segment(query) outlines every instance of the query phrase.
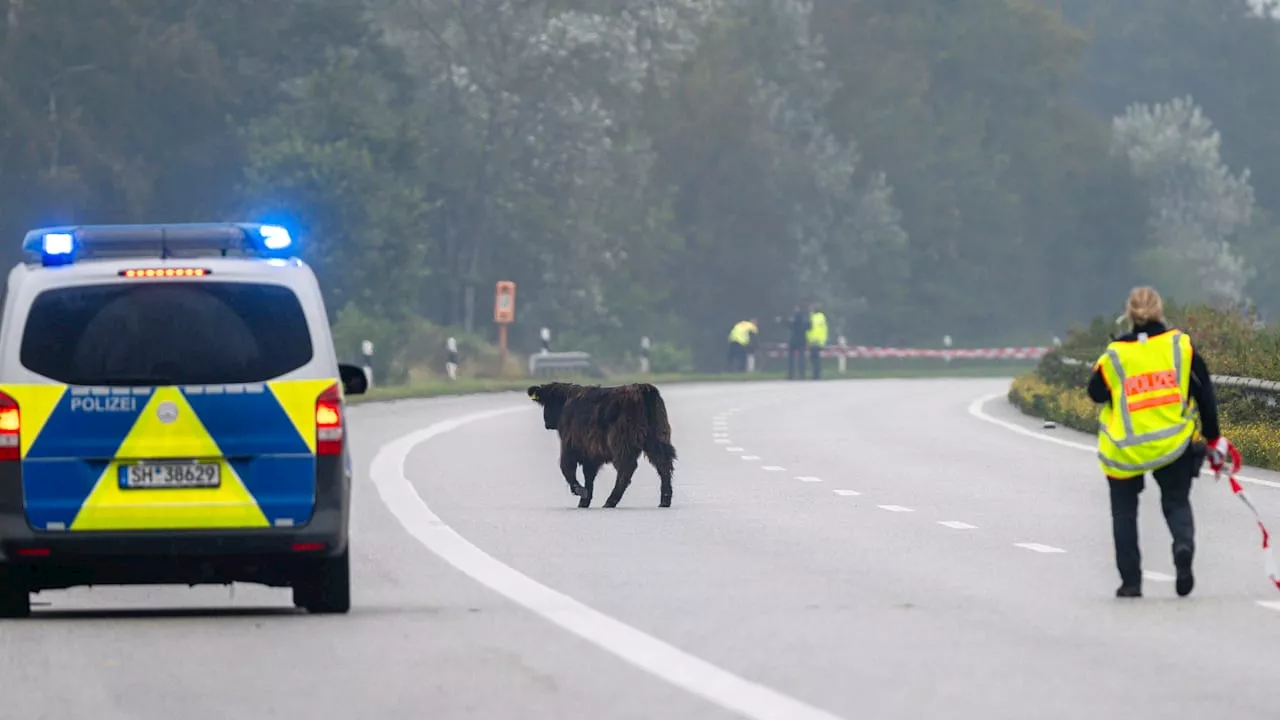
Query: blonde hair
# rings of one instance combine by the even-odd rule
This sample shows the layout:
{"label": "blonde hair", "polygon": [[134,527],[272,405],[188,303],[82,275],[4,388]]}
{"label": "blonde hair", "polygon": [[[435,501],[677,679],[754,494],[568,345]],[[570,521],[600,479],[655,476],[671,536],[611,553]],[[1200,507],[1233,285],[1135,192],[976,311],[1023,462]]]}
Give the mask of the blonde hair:
{"label": "blonde hair", "polygon": [[1135,327],[1153,321],[1165,322],[1162,298],[1154,288],[1148,286],[1134,287],[1128,295],[1125,312],[1125,316]]}

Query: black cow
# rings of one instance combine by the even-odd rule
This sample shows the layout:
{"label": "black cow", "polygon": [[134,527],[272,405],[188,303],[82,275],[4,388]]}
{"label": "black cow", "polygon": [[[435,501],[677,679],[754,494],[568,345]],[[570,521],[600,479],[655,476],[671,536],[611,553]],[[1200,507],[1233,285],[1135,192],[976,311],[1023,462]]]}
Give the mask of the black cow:
{"label": "black cow", "polygon": [[[543,406],[545,429],[557,430],[561,443],[560,467],[571,491],[580,498],[579,508],[589,507],[592,501],[595,477],[603,464],[612,464],[618,472],[615,487],[603,505],[607,508],[615,507],[629,486],[642,451],[661,478],[660,507],[669,507],[672,499],[672,477],[676,451],[671,442],[671,432],[663,399],[655,385],[644,383],[614,387],[584,386],[560,381],[527,388],[528,396]],[[579,484],[576,478],[578,464],[583,466],[584,484]]]}

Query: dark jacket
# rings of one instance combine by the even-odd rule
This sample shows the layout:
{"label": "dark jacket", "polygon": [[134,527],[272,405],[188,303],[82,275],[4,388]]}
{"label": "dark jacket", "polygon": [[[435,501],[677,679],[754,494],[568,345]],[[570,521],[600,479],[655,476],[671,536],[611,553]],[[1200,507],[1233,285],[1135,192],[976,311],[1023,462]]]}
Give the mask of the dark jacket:
{"label": "dark jacket", "polygon": [[[1220,431],[1215,397],[1210,373],[1203,358],[1192,347],[1190,394],[1198,406],[1202,427],[1202,434],[1206,440],[1213,441],[1219,437]],[[1094,402],[1103,403],[1109,401],[1110,394],[1100,369],[1095,369],[1088,384],[1088,394]],[[1156,336],[1169,330],[1163,323],[1152,322],[1136,327],[1134,331],[1116,339],[1120,341],[1136,341],[1138,334],[1145,333],[1149,336]]]}
{"label": "dark jacket", "polygon": [[794,314],[789,324],[789,348],[804,348],[807,344],[807,333],[811,326],[810,314],[802,310]]}

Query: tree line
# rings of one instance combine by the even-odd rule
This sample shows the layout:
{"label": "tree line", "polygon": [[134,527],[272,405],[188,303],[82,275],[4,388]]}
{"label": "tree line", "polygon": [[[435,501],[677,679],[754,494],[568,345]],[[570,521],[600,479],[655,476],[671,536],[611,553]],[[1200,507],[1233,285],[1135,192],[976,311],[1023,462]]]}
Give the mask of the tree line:
{"label": "tree line", "polygon": [[0,208],[1,256],[14,263],[26,227],[63,222],[151,222],[248,218],[281,221],[296,231],[319,274],[342,341],[369,336],[387,353],[425,352],[447,326],[466,338],[492,339],[492,289],[498,279],[517,282],[516,346],[536,349],[538,327],[551,327],[556,344],[618,358],[647,334],[673,363],[719,368],[729,327],[745,317],[760,317],[767,337],[782,337],[772,318],[815,300],[852,343],[935,345],[948,334],[960,345],[1042,344],[1076,318],[1117,310],[1131,284],[1151,281],[1174,300],[1280,309],[1280,292],[1268,285],[1280,236],[1280,136],[1272,128],[1280,99],[1280,27],[1248,0],[968,0],[659,0],[119,0],[109,3],[0,1]]}

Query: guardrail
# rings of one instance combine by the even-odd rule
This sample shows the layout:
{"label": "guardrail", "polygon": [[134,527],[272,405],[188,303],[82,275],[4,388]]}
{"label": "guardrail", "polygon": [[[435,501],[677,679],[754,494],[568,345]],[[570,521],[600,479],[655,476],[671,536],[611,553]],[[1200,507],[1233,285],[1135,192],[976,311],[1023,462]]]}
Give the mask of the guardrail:
{"label": "guardrail", "polygon": [[[1215,386],[1230,387],[1241,389],[1247,391],[1257,391],[1269,395],[1280,394],[1280,382],[1239,376],[1211,374],[1211,378]],[[1092,365],[1092,361],[1086,361],[1058,354],[1057,358],[1063,365],[1072,366]],[[1273,396],[1269,403],[1274,405],[1276,401]]]}
{"label": "guardrail", "polygon": [[605,377],[604,373],[589,353],[582,351],[569,351],[565,352],[543,352],[530,355],[528,362],[528,371],[530,376],[534,377],[551,376],[559,374],[582,374],[590,377],[601,378]]}

